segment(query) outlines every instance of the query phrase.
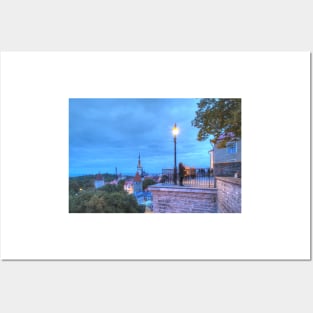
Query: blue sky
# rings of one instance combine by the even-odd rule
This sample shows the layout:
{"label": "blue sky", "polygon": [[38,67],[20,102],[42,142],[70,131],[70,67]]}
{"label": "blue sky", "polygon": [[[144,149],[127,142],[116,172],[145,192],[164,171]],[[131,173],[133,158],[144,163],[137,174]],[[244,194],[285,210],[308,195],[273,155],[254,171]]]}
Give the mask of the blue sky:
{"label": "blue sky", "polygon": [[172,129],[175,121],[179,130],[177,138],[177,163],[182,162],[187,165],[198,167],[209,167],[210,162],[208,152],[211,148],[209,141],[199,142],[197,138],[198,129],[192,126],[191,122],[195,116],[199,99],[121,99],[69,99],[69,176],[102,173],[114,173],[117,166],[118,173],[135,175],[136,171],[139,153],[140,153],[142,166],[147,173],[161,173],[162,168],[172,168],[174,164],[174,147]]}

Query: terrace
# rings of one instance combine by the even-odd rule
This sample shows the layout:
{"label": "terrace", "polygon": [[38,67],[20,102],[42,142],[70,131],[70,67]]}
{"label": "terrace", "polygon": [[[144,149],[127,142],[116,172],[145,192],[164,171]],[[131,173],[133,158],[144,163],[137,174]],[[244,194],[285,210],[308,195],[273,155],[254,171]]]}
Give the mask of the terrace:
{"label": "terrace", "polygon": [[185,176],[183,180],[183,186],[179,186],[179,179],[175,185],[174,173],[174,169],[163,169],[161,182],[155,185],[149,186],[149,190],[153,193],[153,212],[160,213],[241,213],[241,179],[232,177],[217,177],[213,176],[213,171],[209,168],[187,168]]}
{"label": "terrace", "polygon": [[174,169],[162,169],[162,176],[161,183],[164,187],[167,186],[173,186],[183,188],[183,187],[196,188],[216,188],[216,181],[213,175],[213,168],[200,168],[186,167],[186,174],[183,180],[183,186],[179,186],[179,182],[176,186],[174,182],[175,181],[174,176]]}

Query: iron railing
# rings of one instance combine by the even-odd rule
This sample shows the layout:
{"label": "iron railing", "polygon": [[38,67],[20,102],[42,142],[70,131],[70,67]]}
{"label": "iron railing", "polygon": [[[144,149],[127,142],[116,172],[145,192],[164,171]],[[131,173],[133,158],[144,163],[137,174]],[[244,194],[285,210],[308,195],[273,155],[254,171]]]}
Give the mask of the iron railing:
{"label": "iron railing", "polygon": [[[200,168],[186,167],[185,174],[183,180],[183,186],[189,187],[212,188],[216,188],[215,178],[213,175],[213,168]],[[162,169],[162,174],[161,183],[165,185],[174,185],[174,169]],[[177,186],[181,185],[180,184],[180,178],[178,173],[177,182]]]}

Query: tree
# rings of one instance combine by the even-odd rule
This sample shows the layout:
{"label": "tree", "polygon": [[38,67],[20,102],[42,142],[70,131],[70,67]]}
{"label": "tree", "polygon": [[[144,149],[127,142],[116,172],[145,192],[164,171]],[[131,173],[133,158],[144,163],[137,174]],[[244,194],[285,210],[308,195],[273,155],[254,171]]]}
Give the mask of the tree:
{"label": "tree", "polygon": [[[99,190],[93,191],[85,191],[78,194],[73,195],[69,195],[69,212],[72,213],[143,213],[142,208],[138,204],[134,196],[130,195],[123,191],[119,191],[111,189],[109,191]],[[117,188],[116,186],[113,187]]]}
{"label": "tree", "polygon": [[88,211],[89,206],[89,202],[92,197],[94,194],[94,192],[90,191],[85,191],[78,194],[73,195],[69,195],[69,212],[72,213],[84,213]]}
{"label": "tree", "polygon": [[149,178],[145,178],[143,182],[143,191],[144,189],[145,191],[148,186],[156,184],[156,183],[153,179]]}
{"label": "tree", "polygon": [[94,176],[92,175],[84,175],[86,176],[70,177],[69,180],[69,191],[72,193],[76,193],[81,189],[86,190],[94,188]]}
{"label": "tree", "polygon": [[116,192],[123,192],[123,186],[120,184],[117,185],[113,184],[107,184],[97,189],[100,191],[104,191],[109,193]]}
{"label": "tree", "polygon": [[118,181],[118,185],[120,189],[120,190],[124,190],[124,185],[126,180],[124,179],[122,179]]}
{"label": "tree", "polygon": [[197,140],[202,141],[211,138],[210,141],[214,144],[216,144],[218,148],[226,147],[227,142],[237,140],[241,137],[241,99],[233,98],[234,99],[222,98],[223,99],[215,98],[203,98],[198,104],[198,110],[195,112],[196,116],[192,122],[192,126],[199,128]]}
{"label": "tree", "polygon": [[75,193],[79,192],[80,187],[77,181],[73,180],[70,179],[69,182],[69,190],[70,194],[77,194]]}

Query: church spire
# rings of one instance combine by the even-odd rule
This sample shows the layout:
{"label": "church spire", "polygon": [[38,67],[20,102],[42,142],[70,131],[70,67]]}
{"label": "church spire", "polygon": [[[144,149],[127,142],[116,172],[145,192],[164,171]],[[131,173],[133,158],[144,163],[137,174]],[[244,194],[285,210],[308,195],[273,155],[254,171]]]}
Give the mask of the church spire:
{"label": "church spire", "polygon": [[141,167],[140,155],[140,151],[139,153],[138,162],[138,167],[137,165],[138,168]]}
{"label": "church spire", "polygon": [[138,160],[137,171],[141,177],[143,174],[143,169],[141,163],[140,157],[140,153],[139,152]]}

